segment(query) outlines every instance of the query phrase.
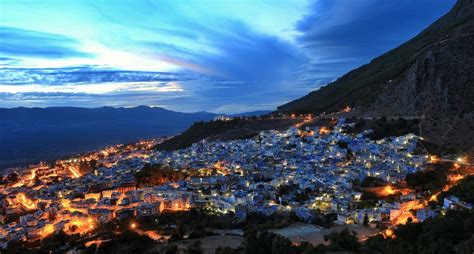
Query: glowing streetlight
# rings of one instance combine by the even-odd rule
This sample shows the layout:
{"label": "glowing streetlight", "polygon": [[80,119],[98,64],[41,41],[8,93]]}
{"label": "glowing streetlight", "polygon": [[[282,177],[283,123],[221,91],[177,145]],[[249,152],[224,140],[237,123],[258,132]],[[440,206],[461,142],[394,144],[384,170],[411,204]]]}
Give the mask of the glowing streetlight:
{"label": "glowing streetlight", "polygon": [[130,226],[131,229],[136,229],[137,226],[136,223],[131,223]]}

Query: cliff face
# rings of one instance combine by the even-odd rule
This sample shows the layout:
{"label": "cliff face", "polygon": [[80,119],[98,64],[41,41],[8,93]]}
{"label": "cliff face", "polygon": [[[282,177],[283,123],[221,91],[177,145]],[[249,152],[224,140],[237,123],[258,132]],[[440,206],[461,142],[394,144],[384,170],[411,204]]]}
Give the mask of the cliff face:
{"label": "cliff face", "polygon": [[420,125],[422,134],[433,142],[451,147],[465,148],[474,147],[474,0],[459,0],[450,12],[441,18],[417,36],[401,46],[375,59],[370,63],[350,72],[334,82],[299,99],[278,108],[282,112],[325,112],[337,111],[348,105],[356,108],[361,114],[369,112],[374,115],[403,116],[425,116]]}
{"label": "cliff face", "polygon": [[447,39],[425,50],[398,80],[393,84],[386,84],[373,104],[364,108],[384,115],[413,116],[426,116],[421,122],[422,135],[426,136],[433,142],[452,147],[466,148],[474,146],[474,34],[460,34],[456,37]]}

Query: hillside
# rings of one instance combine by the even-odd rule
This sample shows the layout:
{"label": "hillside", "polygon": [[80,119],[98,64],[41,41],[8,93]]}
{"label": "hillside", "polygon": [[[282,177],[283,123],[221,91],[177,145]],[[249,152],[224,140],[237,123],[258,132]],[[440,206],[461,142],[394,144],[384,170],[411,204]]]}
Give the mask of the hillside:
{"label": "hillside", "polygon": [[222,141],[227,140],[232,140],[244,138],[249,138],[257,135],[260,131],[273,129],[278,130],[286,129],[298,122],[302,120],[298,118],[292,119],[269,119],[271,118],[257,119],[247,118],[241,119],[237,118],[230,121],[221,121],[199,122],[193,124],[192,126],[182,133],[156,146],[157,150],[173,150],[182,149],[190,146],[194,143],[198,142],[204,139],[207,139],[211,141],[220,140]]}
{"label": "hillside", "polygon": [[184,130],[196,121],[207,121],[215,118],[214,114],[204,112],[194,113],[184,113],[167,110],[162,108],[141,106],[133,108],[113,108],[109,107],[93,108],[60,107],[42,108],[24,108],[0,109],[0,168],[15,165],[23,165],[29,163],[34,163],[40,160],[51,160],[60,156],[92,150],[112,144],[132,142],[141,139],[158,137],[166,135],[173,135]]}
{"label": "hillside", "polygon": [[422,135],[430,141],[444,146],[464,149],[474,147],[474,0],[459,0],[452,10],[415,37],[399,47],[346,74],[334,82],[308,94],[301,98],[278,107],[279,112],[294,113],[303,113],[310,112],[315,113],[339,111],[346,106],[351,106],[359,115],[382,116],[413,116],[424,117],[420,124]]}

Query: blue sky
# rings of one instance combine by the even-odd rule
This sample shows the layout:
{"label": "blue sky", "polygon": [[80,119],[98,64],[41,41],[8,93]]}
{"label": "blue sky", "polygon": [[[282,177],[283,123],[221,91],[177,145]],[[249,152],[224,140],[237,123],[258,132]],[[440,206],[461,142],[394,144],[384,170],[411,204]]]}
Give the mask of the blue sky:
{"label": "blue sky", "polygon": [[411,38],[451,8],[456,0],[278,0],[165,0],[0,0],[0,107],[18,107],[74,106],[89,107],[111,106],[124,107],[142,105],[159,106],[174,110],[189,112],[202,110],[221,113],[232,113],[257,110],[272,110],[311,91]]}

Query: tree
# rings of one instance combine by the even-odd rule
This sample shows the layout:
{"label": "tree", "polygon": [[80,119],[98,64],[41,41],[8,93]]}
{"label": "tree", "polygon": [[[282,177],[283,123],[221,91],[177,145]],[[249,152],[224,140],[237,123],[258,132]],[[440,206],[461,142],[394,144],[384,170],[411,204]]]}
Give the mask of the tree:
{"label": "tree", "polygon": [[175,244],[168,244],[165,249],[165,254],[178,254],[178,246]]}
{"label": "tree", "polygon": [[366,226],[368,225],[369,221],[369,219],[367,214],[366,212],[363,220],[363,225]]}
{"label": "tree", "polygon": [[71,232],[75,232],[78,228],[78,226],[76,225],[71,225],[70,224],[69,229]]}
{"label": "tree", "polygon": [[285,254],[294,252],[294,248],[292,245],[291,241],[286,238],[280,236],[276,236],[273,238],[272,247],[272,254]]}
{"label": "tree", "polygon": [[201,242],[199,241],[195,241],[195,242],[186,248],[184,252],[186,254],[202,254],[203,252],[201,246]]}
{"label": "tree", "polygon": [[222,247],[224,246],[220,246],[215,250],[215,254],[236,254],[240,253],[238,248],[235,250],[228,246]]}
{"label": "tree", "polygon": [[378,177],[374,177],[368,176],[366,177],[365,177],[361,183],[361,187],[378,187],[385,186],[386,184],[386,182],[380,178]]}
{"label": "tree", "polygon": [[17,172],[14,172],[10,173],[7,177],[8,182],[17,182],[19,179],[19,174]]}
{"label": "tree", "polygon": [[176,227],[178,233],[182,236],[184,236],[186,232],[186,228],[184,226],[181,222],[182,221],[178,221],[177,225],[177,229]]}
{"label": "tree", "polygon": [[361,245],[358,240],[357,236],[355,232],[349,232],[348,228],[343,230],[344,231],[338,232],[334,232],[326,236],[325,235],[325,240],[327,240],[330,242],[329,247],[331,250],[336,251],[344,251],[357,252],[361,249]]}

